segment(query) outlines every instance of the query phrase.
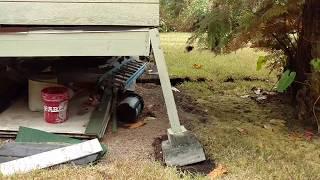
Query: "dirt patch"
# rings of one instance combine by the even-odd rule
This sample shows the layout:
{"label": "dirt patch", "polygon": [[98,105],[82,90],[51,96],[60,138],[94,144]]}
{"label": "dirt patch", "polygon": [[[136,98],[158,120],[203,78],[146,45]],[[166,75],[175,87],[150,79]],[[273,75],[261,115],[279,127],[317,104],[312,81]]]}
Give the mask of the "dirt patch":
{"label": "dirt patch", "polygon": [[[111,128],[108,129],[108,132],[103,140],[103,142],[107,144],[109,149],[109,154],[106,160],[107,161],[126,159],[149,160],[155,160],[160,162],[164,165],[162,150],[161,145],[162,141],[167,140],[166,132],[169,127],[168,119],[165,104],[160,86],[153,83],[142,84],[138,83],[136,92],[144,98],[145,104],[145,108],[138,121],[142,121],[149,119],[144,126],[134,129],[130,129],[119,127],[117,133],[112,133]],[[184,123],[192,116],[204,123],[208,120],[208,113],[199,106],[193,98],[181,92],[174,95],[177,102],[179,115],[181,121],[189,130],[188,123]],[[209,160],[204,162],[179,168],[179,170],[194,173],[207,174],[214,168],[214,163]]]}
{"label": "dirt patch", "polygon": [[265,82],[269,81],[267,79],[252,77],[248,76],[244,76],[246,77],[240,78],[227,77],[224,81],[224,82],[228,82],[233,83],[237,80],[240,81],[251,81],[249,82],[254,81],[258,81]]}
{"label": "dirt patch", "polygon": [[208,160],[195,164],[182,167],[179,167],[178,169],[184,172],[189,172],[195,174],[207,175],[215,168],[215,164],[212,160],[208,159]]}
{"label": "dirt patch", "polygon": [[[193,79],[189,77],[183,77],[185,78],[177,77],[172,77],[174,78],[170,78],[170,81],[172,86],[176,86],[180,84],[182,84],[186,82],[204,82],[208,80],[205,78],[199,77],[201,78]],[[143,78],[137,80],[138,83],[152,83],[158,85],[160,85],[160,80],[158,76],[147,76]]]}
{"label": "dirt patch", "polygon": [[165,165],[163,157],[162,147],[161,146],[162,142],[168,140],[168,139],[167,135],[162,135],[160,136],[155,138],[153,143],[152,144],[152,145],[154,149],[154,154],[155,160],[159,162],[163,165]]}
{"label": "dirt patch", "polygon": [[143,97],[145,104],[145,108],[137,121],[146,121],[145,125],[141,127],[133,129],[124,128],[119,125],[116,133],[112,133],[112,123],[111,121],[107,132],[102,142],[108,145],[109,153],[107,160],[135,159],[142,160],[154,160],[152,143],[155,138],[163,134],[165,134],[169,124],[161,89],[160,85],[148,84],[137,84],[136,92]]}
{"label": "dirt patch", "polygon": [[186,114],[186,113],[195,115],[200,122],[202,123],[206,123],[208,119],[208,114],[207,110],[200,106],[196,100],[190,96],[186,95],[188,94],[180,93],[175,93],[175,99],[179,109],[180,115],[182,120],[184,120],[184,115],[182,114]]}
{"label": "dirt patch", "polygon": [[231,83],[235,82],[234,78],[230,77],[227,78],[223,81],[226,82],[233,82]]}
{"label": "dirt patch", "polygon": [[[177,169],[184,172],[188,172],[193,174],[197,174],[206,175],[210,173],[214,168],[215,166],[214,162],[209,159],[209,160],[204,161],[199,163],[194,164],[181,167],[177,167]],[[169,139],[168,138],[167,135],[162,135],[154,139],[154,141],[152,145],[154,149],[154,154],[155,160],[159,162],[163,165],[165,165],[164,159],[163,158],[163,154],[161,146],[162,142]]]}

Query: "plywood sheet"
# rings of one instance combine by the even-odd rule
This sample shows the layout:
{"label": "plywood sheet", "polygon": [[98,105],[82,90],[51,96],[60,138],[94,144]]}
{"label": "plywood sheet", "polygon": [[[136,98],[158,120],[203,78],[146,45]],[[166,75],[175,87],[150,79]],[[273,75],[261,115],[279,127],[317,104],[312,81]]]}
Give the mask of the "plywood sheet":
{"label": "plywood sheet", "polygon": [[15,1],[5,2],[0,0],[0,24],[9,25],[102,25],[109,26],[107,25],[118,26],[159,26],[159,4],[155,3],[142,3],[120,2],[79,3],[61,2],[58,3],[54,2],[43,2],[21,1],[19,2]]}
{"label": "plywood sheet", "polygon": [[84,98],[78,99],[70,103],[70,118],[66,122],[59,124],[50,124],[45,122],[43,118],[43,113],[39,112],[32,112],[28,110],[27,100],[21,99],[14,104],[6,111],[0,114],[0,126],[2,131],[18,131],[20,126],[28,127],[45,131],[55,133],[60,133],[65,134],[69,133],[80,134],[84,134],[91,115],[91,111],[83,115],[78,115],[78,111],[80,103],[84,101]]}

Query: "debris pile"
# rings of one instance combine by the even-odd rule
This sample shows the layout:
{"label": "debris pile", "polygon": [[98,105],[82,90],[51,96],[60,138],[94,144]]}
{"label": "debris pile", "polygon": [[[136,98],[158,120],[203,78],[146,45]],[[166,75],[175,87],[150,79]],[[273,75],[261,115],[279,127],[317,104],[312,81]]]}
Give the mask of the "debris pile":
{"label": "debris pile", "polygon": [[239,97],[244,98],[250,98],[254,100],[259,103],[263,102],[269,99],[273,96],[276,96],[277,94],[276,92],[263,90],[264,89],[254,87],[254,88],[251,89],[253,93],[252,95],[244,95]]}
{"label": "debris pile", "polygon": [[84,165],[96,162],[99,159],[107,152],[106,147],[100,143],[97,139],[87,141],[83,141],[38,130],[24,127],[20,127],[19,132],[15,141],[16,142],[8,142],[0,147],[0,173],[6,176],[21,173],[26,173],[35,170],[49,167],[65,163],[71,163],[75,165]]}

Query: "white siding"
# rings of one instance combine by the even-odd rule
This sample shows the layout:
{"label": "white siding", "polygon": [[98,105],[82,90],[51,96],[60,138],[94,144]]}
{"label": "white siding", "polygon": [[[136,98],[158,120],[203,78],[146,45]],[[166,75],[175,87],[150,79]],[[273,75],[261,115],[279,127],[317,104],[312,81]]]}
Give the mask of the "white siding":
{"label": "white siding", "polygon": [[9,25],[105,25],[128,26],[159,26],[159,5],[158,0],[76,0],[22,0],[18,0],[12,1],[4,0],[0,0],[0,24]]}

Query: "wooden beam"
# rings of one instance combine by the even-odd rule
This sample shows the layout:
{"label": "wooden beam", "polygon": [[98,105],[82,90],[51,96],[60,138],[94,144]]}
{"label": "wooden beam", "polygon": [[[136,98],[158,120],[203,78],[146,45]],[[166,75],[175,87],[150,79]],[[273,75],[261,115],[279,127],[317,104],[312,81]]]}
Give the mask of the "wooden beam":
{"label": "wooden beam", "polygon": [[159,4],[141,3],[126,3],[122,2],[112,3],[79,3],[61,2],[57,3],[45,2],[15,2],[17,1],[6,2],[0,1],[0,24],[7,25],[81,25],[103,25],[126,26],[159,26]]}
{"label": "wooden beam", "polygon": [[0,172],[6,176],[15,174],[20,173],[26,173],[35,170],[49,167],[77,159],[101,152],[102,148],[98,140],[92,140],[77,144],[57,149],[42,153],[15,160],[7,162],[0,164]]}
{"label": "wooden beam", "polygon": [[118,32],[114,31],[110,32],[106,31],[97,32],[75,31],[38,31],[23,33],[8,33],[0,34],[0,57],[41,57],[64,56],[148,56],[150,49],[149,30],[144,31],[120,31]]}
{"label": "wooden beam", "polygon": [[164,55],[162,50],[160,46],[160,35],[158,29],[153,29],[151,30],[150,31],[150,36],[152,49],[156,63],[158,71],[162,89],[164,98],[171,127],[171,130],[175,133],[181,133],[183,130],[179,119],[175,101],[173,95],[172,88],[166,64]]}

